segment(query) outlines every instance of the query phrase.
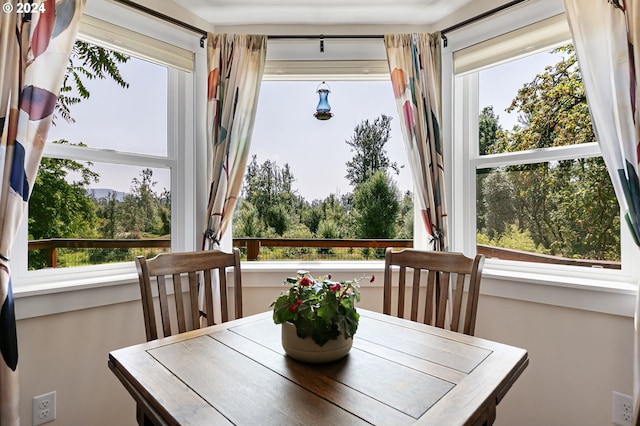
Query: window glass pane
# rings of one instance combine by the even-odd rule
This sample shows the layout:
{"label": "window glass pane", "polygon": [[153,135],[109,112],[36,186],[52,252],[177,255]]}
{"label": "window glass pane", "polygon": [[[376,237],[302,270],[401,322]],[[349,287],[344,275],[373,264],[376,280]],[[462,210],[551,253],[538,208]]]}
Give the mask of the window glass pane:
{"label": "window glass pane", "polygon": [[478,170],[476,175],[477,183],[477,234],[478,252],[500,259],[614,268],[620,268],[620,226],[619,207],[604,163],[601,158],[591,158]]}
{"label": "window glass pane", "polygon": [[91,265],[133,260],[136,255],[149,255],[168,250],[170,245],[170,169],[165,169],[47,158],[43,158],[29,204],[29,269]]}
{"label": "window glass pane", "polygon": [[479,155],[495,154],[584,143],[595,141],[580,72],[572,44],[552,50],[529,56],[496,66],[479,72],[479,97],[480,101],[479,138]]}
{"label": "window glass pane", "polygon": [[[257,111],[250,156],[239,202],[233,219],[233,235],[237,244],[247,244],[247,258],[272,259],[344,260],[383,258],[385,244],[392,246],[397,243],[381,241],[379,246],[361,240],[409,240],[413,237],[413,185],[405,151],[392,86],[389,80],[379,81],[327,81],[330,92],[328,99],[333,117],[327,120],[319,120],[313,117],[320,99],[317,91],[320,86],[319,81],[263,81]],[[246,238],[261,238],[259,252],[250,250]],[[328,242],[317,241],[326,239],[360,240],[351,246]],[[313,241],[311,246],[299,241],[293,239]],[[371,180],[380,171],[376,181]],[[265,239],[279,239],[274,242]]]}
{"label": "window glass pane", "polygon": [[[144,154],[163,156],[167,156],[167,79],[168,71],[166,67],[121,54],[83,42],[76,42],[72,57],[74,66],[84,88],[88,93],[88,98],[83,98],[78,84],[74,83],[73,74],[68,72],[67,91],[63,87],[60,105],[68,105],[68,113],[58,107],[54,123],[48,135],[48,141],[63,139],[75,144],[82,143],[89,147]],[[119,84],[107,72],[103,72],[104,78],[86,76],[85,72],[96,74],[86,62],[84,56],[93,57],[106,52],[110,55],[109,59],[122,80]]]}

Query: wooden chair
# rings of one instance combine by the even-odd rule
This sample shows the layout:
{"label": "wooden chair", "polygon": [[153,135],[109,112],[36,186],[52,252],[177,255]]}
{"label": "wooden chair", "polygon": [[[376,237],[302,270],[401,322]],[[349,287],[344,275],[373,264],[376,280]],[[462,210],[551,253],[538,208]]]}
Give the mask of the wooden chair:
{"label": "wooden chair", "polygon": [[[229,321],[227,290],[226,267],[234,267],[234,292],[235,318],[242,318],[242,293],[239,249],[235,248],[232,253],[226,253],[218,250],[160,254],[151,259],[139,255],[135,260],[139,281],[147,341],[158,339],[158,330],[156,323],[156,315],[154,305],[153,290],[157,290],[163,337],[175,334],[176,330],[172,325],[176,325],[178,333],[200,328],[200,313],[198,305],[198,292],[204,290],[206,325],[214,325],[214,297],[211,283],[214,270],[218,271],[221,306],[219,306],[222,322]],[[182,289],[183,277],[188,285],[188,298],[186,311]],[[168,289],[169,284],[173,287],[174,307],[170,308]]]}
{"label": "wooden chair", "polygon": [[[385,263],[383,305],[383,313],[392,315],[392,266],[399,266],[399,273],[396,315],[403,319],[405,312],[407,270],[412,271],[412,281],[410,299],[410,319],[443,328],[445,326],[447,300],[451,311],[451,323],[449,328],[453,331],[459,331],[460,323],[463,323],[462,331],[470,336],[474,334],[481,276],[484,262],[484,255],[478,255],[474,258],[469,258],[460,253],[427,251],[408,249],[393,252],[390,248],[386,250]],[[467,293],[466,302],[463,312],[463,294],[466,286]],[[456,286],[451,288],[453,298],[449,300],[449,287],[453,282]],[[426,276],[426,285],[421,285],[425,280],[420,278]]]}

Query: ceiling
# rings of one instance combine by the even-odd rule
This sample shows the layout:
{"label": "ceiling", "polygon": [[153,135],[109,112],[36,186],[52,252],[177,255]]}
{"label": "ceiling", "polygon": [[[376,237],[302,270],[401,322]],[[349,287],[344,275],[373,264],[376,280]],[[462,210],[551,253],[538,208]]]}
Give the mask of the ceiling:
{"label": "ceiling", "polygon": [[436,22],[472,1],[470,0],[325,0],[319,1],[303,0],[170,0],[214,25],[252,25],[265,24],[269,25],[296,24],[334,25],[363,24],[383,24],[428,25]]}

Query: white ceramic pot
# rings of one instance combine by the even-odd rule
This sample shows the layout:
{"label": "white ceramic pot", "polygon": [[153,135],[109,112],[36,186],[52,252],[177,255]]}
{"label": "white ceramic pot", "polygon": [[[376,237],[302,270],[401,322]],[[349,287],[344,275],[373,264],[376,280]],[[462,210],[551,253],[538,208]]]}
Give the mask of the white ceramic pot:
{"label": "white ceramic pot", "polygon": [[322,346],[318,345],[311,337],[303,338],[298,337],[295,326],[290,323],[286,322],[282,324],[282,346],[288,356],[297,360],[312,363],[323,363],[337,360],[347,355],[351,348],[353,342],[352,338],[345,339],[340,336],[338,339],[328,341]]}

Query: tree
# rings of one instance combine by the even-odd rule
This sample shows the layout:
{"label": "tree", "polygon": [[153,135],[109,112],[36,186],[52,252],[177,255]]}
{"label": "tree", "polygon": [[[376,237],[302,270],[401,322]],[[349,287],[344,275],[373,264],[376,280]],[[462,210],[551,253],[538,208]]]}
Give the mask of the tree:
{"label": "tree", "polygon": [[[89,168],[91,164],[84,165],[74,160],[47,158],[43,158],[41,162],[29,203],[29,239],[89,237],[97,235],[96,231],[98,222],[95,208],[91,200],[87,195],[87,186],[92,182],[97,182],[99,176]],[[61,140],[56,143],[68,144],[67,140]],[[73,181],[69,175],[75,176]]]}
{"label": "tree", "polygon": [[90,92],[87,87],[84,80],[103,79],[109,77],[122,88],[128,88],[129,84],[124,80],[118,68],[119,64],[125,63],[131,58],[127,55],[78,40],[76,40],[73,47],[55,108],[55,112],[61,115],[67,122],[74,122],[70,109],[74,105],[90,97]]}
{"label": "tree", "polygon": [[485,155],[495,153],[495,147],[499,132],[502,128],[499,123],[499,116],[494,113],[493,106],[484,107],[479,116],[478,124],[479,128],[479,155]]}
{"label": "tree", "polygon": [[273,228],[278,235],[283,235],[289,227],[297,224],[305,219],[303,209],[304,201],[293,191],[293,184],[295,178],[287,163],[282,168],[275,162],[268,160],[259,165],[255,154],[247,167],[247,172],[245,176],[242,190],[243,198],[255,208],[257,213],[257,219],[267,227]]}
{"label": "tree", "polygon": [[[98,181],[98,175],[90,169],[90,162],[86,165],[73,160],[50,158],[44,157],[41,162],[39,170],[29,202],[28,218],[29,232],[29,240],[34,240],[54,238],[88,238],[97,237],[97,229],[99,221],[93,202],[87,195],[88,184]],[[44,253],[30,252],[29,261],[29,269],[38,269],[48,266]],[[67,140],[61,140],[56,143],[68,144]]]}
{"label": "tree", "polygon": [[[88,185],[92,182],[98,182],[99,175],[91,170],[92,163],[85,164],[72,160],[45,157],[41,160],[34,188],[29,201],[29,239],[56,238],[96,238],[100,236],[97,230],[104,231],[108,235],[114,235],[114,222],[107,224],[97,216],[97,203],[87,195]],[[121,87],[128,87],[116,66],[129,60],[128,56],[80,41],[75,41],[56,104],[54,117],[59,113],[66,121],[73,122],[70,110],[72,106],[91,96],[84,82],[96,78],[111,78]],[[41,268],[47,265],[38,253],[30,253],[29,260],[29,268]],[[67,140],[62,139],[51,143],[69,144]],[[111,213],[115,213],[115,203],[113,205]],[[87,146],[78,142],[75,146]],[[80,176],[73,181],[71,176]]]}
{"label": "tree", "polygon": [[413,239],[414,210],[414,201],[412,193],[410,191],[406,191],[403,196],[400,205],[399,219],[396,225],[395,238],[402,239]]}
{"label": "tree", "polygon": [[159,213],[159,199],[153,189],[157,182],[152,181],[153,171],[147,167],[140,172],[141,179],[133,178],[132,181],[131,192],[125,195],[122,205],[122,216],[123,228],[130,232],[131,237],[138,238],[144,233],[158,233],[163,231],[163,225]]}
{"label": "tree", "polygon": [[[502,128],[499,123],[499,116],[495,114],[493,106],[485,106],[479,115],[478,124],[479,128],[478,147],[479,155],[495,154],[498,138],[502,133]],[[484,229],[486,226],[487,209],[483,190],[479,189],[476,194],[476,217],[477,229]],[[486,188],[485,180],[491,170],[485,169],[478,169],[476,172],[476,182],[477,188]]]}
{"label": "tree", "polygon": [[114,191],[110,191],[105,199],[93,200],[97,208],[97,214],[101,221],[99,228],[99,232],[103,238],[113,239],[117,237],[119,231],[118,224],[120,221],[121,212],[119,208],[119,202],[116,194]]}
{"label": "tree", "polygon": [[256,208],[249,201],[243,200],[238,204],[233,220],[233,233],[234,237],[261,237],[265,226],[260,219]]}
{"label": "tree", "polygon": [[395,227],[400,209],[399,197],[399,191],[396,185],[386,172],[379,170],[372,175],[367,181],[358,186],[354,192],[354,201],[356,232],[357,238],[377,238],[386,239],[393,238],[395,233]]}
{"label": "tree", "polygon": [[497,235],[502,235],[509,224],[516,224],[515,210],[514,189],[512,183],[509,179],[505,171],[497,170],[490,173],[486,174],[478,191],[483,203],[483,209],[485,213],[485,232],[489,238],[493,238]]}
{"label": "tree", "polygon": [[[617,203],[607,170],[601,158],[582,158],[573,160],[511,166],[505,168],[508,184],[513,188],[515,216],[511,224],[516,225],[522,231],[527,231],[536,246],[541,246],[551,254],[569,257],[580,257],[607,260],[619,260],[619,243],[620,227]],[[565,53],[562,61],[548,67],[520,89],[507,111],[517,111],[520,123],[510,131],[498,131],[495,147],[495,153],[512,152],[577,144],[596,141],[594,135],[581,76],[573,46],[568,45],[555,49],[555,53]]]}
{"label": "tree", "polygon": [[369,179],[375,173],[380,170],[387,172],[391,169],[398,174],[399,170],[397,163],[390,161],[385,148],[386,143],[389,142],[391,129],[390,124],[392,118],[383,114],[370,123],[368,119],[363,121],[355,127],[353,136],[346,142],[354,153],[353,159],[347,162],[347,173],[346,177],[349,181],[351,185],[355,187]]}

